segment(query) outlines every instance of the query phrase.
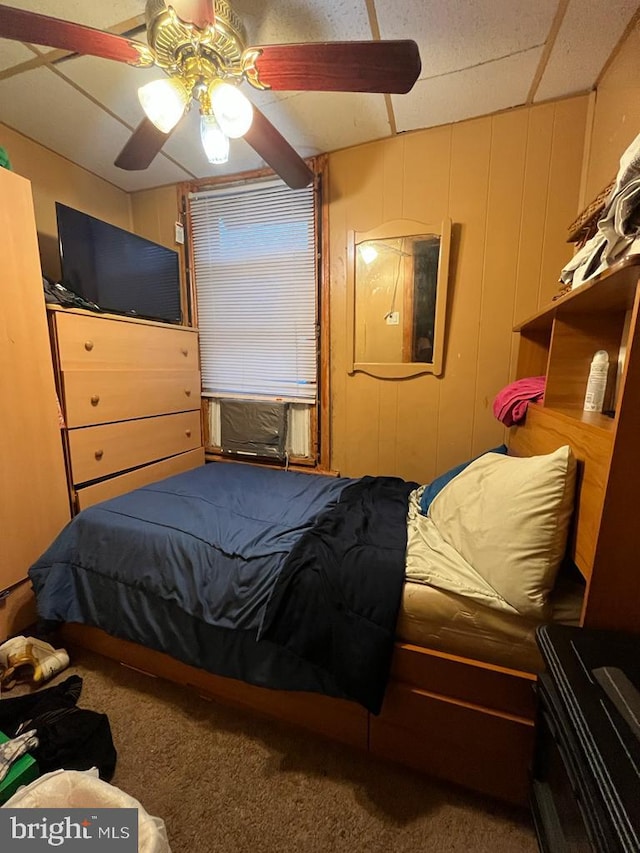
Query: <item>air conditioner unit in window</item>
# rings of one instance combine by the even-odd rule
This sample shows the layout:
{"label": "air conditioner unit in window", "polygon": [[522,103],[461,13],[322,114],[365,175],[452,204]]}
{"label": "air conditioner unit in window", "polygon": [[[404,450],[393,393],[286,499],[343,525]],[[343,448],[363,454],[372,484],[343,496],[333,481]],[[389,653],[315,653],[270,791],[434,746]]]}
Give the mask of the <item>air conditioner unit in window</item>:
{"label": "air conditioner unit in window", "polygon": [[286,456],[287,418],[288,403],[229,400],[221,399],[220,404],[220,436],[221,448],[223,452],[284,460]]}

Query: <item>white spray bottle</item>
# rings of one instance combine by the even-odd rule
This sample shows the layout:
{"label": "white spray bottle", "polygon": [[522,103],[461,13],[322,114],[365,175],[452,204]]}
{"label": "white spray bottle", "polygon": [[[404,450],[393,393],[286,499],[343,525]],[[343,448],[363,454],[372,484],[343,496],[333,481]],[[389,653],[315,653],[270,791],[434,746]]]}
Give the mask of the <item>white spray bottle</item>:
{"label": "white spray bottle", "polygon": [[607,380],[609,364],[609,359],[607,351],[603,350],[599,350],[594,355],[591,364],[584,402],[584,411],[595,412],[602,412]]}

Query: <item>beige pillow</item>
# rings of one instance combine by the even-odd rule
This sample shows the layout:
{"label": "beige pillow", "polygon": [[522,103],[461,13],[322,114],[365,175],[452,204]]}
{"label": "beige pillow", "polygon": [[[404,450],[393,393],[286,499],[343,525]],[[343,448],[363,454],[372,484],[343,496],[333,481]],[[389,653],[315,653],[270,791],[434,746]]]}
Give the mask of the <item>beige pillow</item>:
{"label": "beige pillow", "polygon": [[523,615],[544,619],[548,614],[548,598],[565,551],[575,492],[575,460],[568,445],[550,454],[524,458],[487,454],[474,461],[447,485],[432,502],[428,513],[444,540],[466,560],[502,598]]}

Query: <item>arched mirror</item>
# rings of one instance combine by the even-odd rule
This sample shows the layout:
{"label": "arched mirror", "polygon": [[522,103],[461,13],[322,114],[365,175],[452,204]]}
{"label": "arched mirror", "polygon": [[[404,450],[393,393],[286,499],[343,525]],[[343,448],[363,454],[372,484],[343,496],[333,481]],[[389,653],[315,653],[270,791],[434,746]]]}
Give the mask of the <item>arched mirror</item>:
{"label": "arched mirror", "polygon": [[450,219],[436,225],[410,220],[396,220],[367,232],[349,232],[348,315],[348,338],[350,373],[361,371],[380,378],[402,378],[427,373],[442,374],[451,224]]}

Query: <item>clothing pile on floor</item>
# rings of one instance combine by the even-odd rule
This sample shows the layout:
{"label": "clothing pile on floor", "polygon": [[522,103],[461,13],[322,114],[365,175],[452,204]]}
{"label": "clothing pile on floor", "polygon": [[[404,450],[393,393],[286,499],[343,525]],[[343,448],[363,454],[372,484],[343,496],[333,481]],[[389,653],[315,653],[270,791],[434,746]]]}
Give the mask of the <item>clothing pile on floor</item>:
{"label": "clothing pile on floor", "polygon": [[[78,707],[84,680],[76,674],[58,684],[41,690],[39,686],[66,668],[70,661],[65,649],[57,649],[36,637],[13,637],[0,646],[0,809],[56,809],[65,808],[126,809],[134,815],[121,818],[119,832],[127,831],[129,835],[119,835],[142,853],[171,853],[164,821],[149,814],[139,801],[109,783],[114,775],[117,757],[108,717],[104,714]],[[6,692],[21,682],[36,687],[35,691],[7,698]],[[48,845],[56,843],[53,835],[49,835]]]}
{"label": "clothing pile on floor", "polygon": [[38,687],[68,666],[69,658],[65,649],[57,649],[40,639],[22,636],[13,638],[0,645],[0,803],[12,794],[12,790],[3,790],[3,784],[10,772],[25,755],[30,755],[37,765],[31,777],[61,769],[70,770],[86,770],[97,768],[102,779],[110,780],[114,774],[117,755],[113,742],[109,721],[106,715],[77,707],[84,680],[74,674],[56,686],[8,698],[5,693],[21,681]]}

